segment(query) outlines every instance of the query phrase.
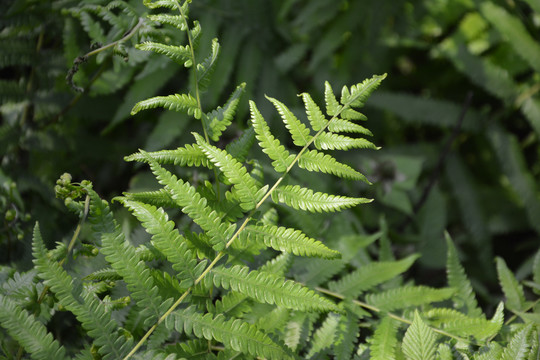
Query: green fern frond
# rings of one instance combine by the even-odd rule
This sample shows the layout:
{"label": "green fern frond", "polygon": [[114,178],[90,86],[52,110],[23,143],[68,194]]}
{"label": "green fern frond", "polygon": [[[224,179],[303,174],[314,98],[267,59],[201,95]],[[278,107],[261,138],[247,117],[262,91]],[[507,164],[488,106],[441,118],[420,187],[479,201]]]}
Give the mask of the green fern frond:
{"label": "green fern frond", "polygon": [[346,107],[353,107],[358,108],[363,107],[368,98],[371,94],[380,84],[386,77],[386,73],[382,75],[376,75],[369,79],[365,80],[361,83],[351,86],[350,89],[345,86],[342,88],[341,99],[341,103]]}
{"label": "green fern frond", "polygon": [[506,297],[506,306],[513,310],[521,311],[525,311],[526,307],[527,307],[524,293],[523,288],[518,282],[512,272],[508,268],[505,261],[501,258],[497,256],[496,261],[497,272],[499,278],[499,282]]}
{"label": "green fern frond", "polygon": [[230,291],[219,299],[214,302],[208,301],[207,304],[207,311],[216,315],[221,314],[231,317],[239,317],[243,314],[251,311],[252,307],[251,302],[249,297],[241,293],[234,291]]}
{"label": "green fern frond", "polygon": [[347,263],[342,260],[312,259],[307,259],[311,261],[309,261],[302,267],[302,271],[297,277],[298,280],[312,287],[320,285],[324,283],[344,269]]}
{"label": "green fern frond", "polygon": [[246,84],[242,83],[233,92],[223,107],[219,107],[209,113],[204,115],[209,137],[214,141],[218,141],[223,131],[232,123],[238,104],[243,93],[244,93]]}
{"label": "green fern frond", "polygon": [[472,336],[481,341],[494,336],[499,332],[502,327],[504,319],[504,307],[503,303],[500,303],[492,319],[488,321],[483,318],[476,318],[466,317],[450,322],[445,322],[444,327],[445,331],[460,336]]}
{"label": "green fern frond", "polygon": [[155,161],[159,164],[172,164],[180,166],[198,167],[203,166],[207,168],[213,168],[213,164],[208,159],[206,155],[202,151],[199,146],[195,146],[187,143],[184,147],[180,147],[174,150],[164,150],[153,152],[140,152],[124,157],[125,161],[136,161],[148,163],[149,159]]}
{"label": "green fern frond", "polygon": [[110,268],[105,268],[93,272],[85,277],[84,279],[90,281],[112,281],[121,280],[121,276],[114,270]]}
{"label": "green fern frond", "polygon": [[236,139],[229,143],[226,147],[226,151],[230,154],[240,162],[244,162],[252,149],[255,139],[255,134],[254,129],[250,127],[244,131],[240,137]]}
{"label": "green fern frond", "polygon": [[339,162],[330,155],[314,150],[306,150],[298,160],[298,166],[309,171],[319,171],[325,173],[332,174],[342,178],[356,180],[360,180],[365,182],[371,184],[364,175],[345,164]]}
{"label": "green fern frond", "polygon": [[290,133],[294,144],[297,146],[302,147],[311,141],[312,137],[309,130],[303,123],[298,120],[294,114],[290,111],[288,107],[279,101],[273,98],[266,96],[269,101],[273,103],[273,104],[277,110]]}
{"label": "green fern frond", "polygon": [[158,294],[158,288],[153,284],[152,277],[149,270],[141,260],[133,247],[126,240],[122,232],[118,231],[112,233],[102,234],[102,247],[101,252],[105,255],[105,259],[109,262],[114,270],[122,277],[131,293],[131,296],[143,310],[146,316],[145,324],[149,325],[156,321],[171,303],[172,298],[164,302]]}
{"label": "green fern frond", "polygon": [[23,273],[16,272],[9,278],[5,280],[0,278],[1,285],[0,286],[0,294],[2,295],[9,296],[11,300],[18,301],[27,301],[32,292],[35,286],[35,282],[37,274],[35,270],[31,270]]}
{"label": "green fern frond", "polygon": [[263,117],[257,108],[254,102],[250,100],[249,102],[251,115],[251,122],[256,133],[256,137],[263,152],[267,154],[270,159],[273,160],[272,165],[276,171],[282,173],[286,171],[289,166],[294,162],[294,155],[290,154],[280,142],[271,134],[270,129]]}
{"label": "green fern frond", "polygon": [[72,279],[62,267],[57,262],[49,260],[41,235],[38,225],[37,224],[34,230],[33,243],[33,247],[34,263],[39,275],[55,294],[58,299],[60,304],[73,313],[80,322],[90,337],[94,338],[94,343],[99,349],[99,353],[102,354],[104,359],[115,359],[122,358],[126,353],[131,344],[126,338],[118,333],[118,324],[111,317],[110,313],[106,310],[104,305],[92,294],[80,294],[81,285],[75,287]]}
{"label": "green fern frond", "polygon": [[340,312],[339,308],[332,302],[318,295],[311,290],[293,281],[284,279],[283,277],[268,273],[255,270],[251,270],[246,266],[236,265],[228,268],[223,266],[216,267],[210,271],[210,275],[215,285],[234,290],[253,298],[260,302],[303,311],[333,311]]}
{"label": "green fern frond", "polygon": [[403,339],[402,348],[407,360],[430,360],[434,359],[437,348],[436,344],[437,334],[424,323],[417,311],[415,311],[413,323],[409,327],[406,332]]}
{"label": "green fern frond", "polygon": [[391,311],[399,309],[403,309],[408,307],[424,305],[449,299],[455,292],[455,289],[451,288],[443,288],[437,289],[424,286],[407,286],[388,290],[377,294],[368,294],[366,297],[366,302],[378,308],[383,311]]}
{"label": "green fern frond", "polygon": [[156,14],[154,15],[148,15],[148,19],[163,24],[167,24],[175,27],[183,31],[187,28],[183,19],[180,15],[160,14]]}
{"label": "green fern frond", "polygon": [[348,109],[344,109],[341,113],[341,117],[346,121],[353,120],[360,120],[364,121],[368,118],[363,114],[357,111],[350,108],[346,108]]}
{"label": "green fern frond", "polygon": [[[143,4],[150,9],[165,8],[171,9],[172,10],[176,9],[176,2],[171,0],[143,0]],[[188,7],[188,2],[185,2],[182,6],[183,13],[187,15]]]}
{"label": "green fern frond", "polygon": [[348,150],[352,148],[369,149],[378,149],[373,143],[365,139],[361,138],[354,138],[338,134],[323,131],[315,139],[313,143],[316,148],[320,150]]}
{"label": "green fern frond", "polygon": [[217,59],[219,55],[220,47],[219,43],[217,38],[213,38],[212,42],[210,55],[197,65],[197,79],[200,92],[201,91],[205,91],[210,83],[212,73],[214,72],[217,63]]}
{"label": "green fern frond", "polygon": [[148,41],[136,45],[136,48],[143,51],[151,51],[168,57],[177,63],[188,67],[192,66],[192,62],[191,53],[189,45],[183,46],[167,45],[160,43]]}
{"label": "green fern frond", "polygon": [[168,328],[173,327],[178,331],[188,334],[192,333],[197,337],[221,342],[229,348],[257,357],[262,357],[279,360],[286,359],[295,359],[290,353],[281,346],[277,344],[266,335],[258,330],[256,326],[242,321],[238,319],[232,320],[228,320],[222,315],[213,316],[212,314],[207,314],[203,315],[195,311],[194,306],[184,310],[176,311],[166,320]]}
{"label": "green fern frond", "polygon": [[47,330],[45,326],[34,317],[24,310],[8,297],[0,295],[0,324],[9,334],[14,339],[36,360],[63,359],[67,359],[64,347],[59,344]]}
{"label": "green fern frond", "polygon": [[136,201],[153,205],[157,207],[169,208],[173,208],[177,205],[169,193],[165,189],[161,189],[156,191],[141,192],[133,193],[123,193],[124,197],[130,200]]}
{"label": "green fern frond", "polygon": [[138,102],[133,108],[130,115],[134,115],[143,110],[151,109],[161,107],[171,110],[180,111],[184,111],[189,115],[193,115],[197,119],[201,119],[201,112],[198,107],[197,100],[192,96],[188,94],[173,94],[175,95],[163,96],[158,96]]}
{"label": "green fern frond", "polygon": [[317,240],[310,238],[299,230],[271,225],[256,226],[252,225],[245,228],[242,235],[248,237],[250,240],[264,243],[267,246],[279,251],[290,253],[299,256],[313,256],[331,259],[338,258],[342,255],[337,251],[330,249],[321,242]]}
{"label": "green fern frond", "polygon": [[186,214],[196,223],[209,235],[212,246],[215,250],[220,251],[224,249],[227,242],[234,232],[236,228],[235,224],[230,224],[226,222],[222,222],[220,217],[216,211],[211,209],[207,204],[207,200],[200,195],[192,185],[179,179],[150,158],[148,158],[152,171],[156,176],[161,184],[165,186],[170,193],[172,198],[182,210]]}
{"label": "green fern frond", "polygon": [[244,211],[252,210],[267,191],[267,186],[259,189],[256,183],[247,171],[247,169],[227,152],[205,142],[203,138],[195,132],[194,135],[199,146],[209,159],[215,166],[219,167],[230,183],[232,183],[235,190],[241,201],[240,205]]}
{"label": "green fern frond", "polygon": [[288,185],[276,188],[271,194],[272,198],[275,203],[284,203],[293,208],[313,212],[332,212],[356,206],[357,204],[368,203],[372,201],[371,199],[346,197],[347,196],[338,196],[314,191],[308,188],[304,188],[297,185]]}
{"label": "green fern frond", "polygon": [[346,314],[341,315],[337,333],[334,340],[333,349],[333,353],[337,359],[351,359],[357,339],[359,335],[360,323],[359,324],[360,316],[354,311],[350,311],[348,304],[345,306]]}
{"label": "green fern frond", "polygon": [[303,93],[300,95],[302,98],[304,103],[307,116],[313,130],[318,131],[324,128],[328,123],[328,121],[316,103],[314,102],[309,93]]}
{"label": "green fern frond", "polygon": [[340,317],[336,314],[330,313],[323,322],[321,326],[318,328],[313,336],[312,342],[312,346],[310,350],[307,355],[307,358],[312,358],[316,354],[329,347],[333,344],[336,333],[338,329],[339,321]]}
{"label": "green fern frond", "polygon": [[420,255],[412,255],[399,261],[375,262],[365,265],[356,270],[345,275],[340,280],[328,283],[329,289],[342,295],[347,297],[354,298],[358,297],[361,293],[377,285],[396,277],[409,269]]}
{"label": "green fern frond", "polygon": [[181,286],[186,288],[194,284],[195,279],[199,277],[206,265],[205,261],[198,264],[196,257],[188,247],[185,239],[180,235],[175,227],[174,222],[168,220],[168,216],[162,209],[158,209],[151,205],[125,199],[119,199],[123,204],[132,211],[148,233],[152,235],[152,245],[158,250],[163,253],[172,265],[172,268],[178,272],[177,277],[182,281]]}
{"label": "green fern frond", "polygon": [[285,276],[286,273],[289,269],[292,263],[293,259],[292,255],[288,253],[282,253],[274,258],[269,260],[258,269],[259,271],[271,273],[275,275],[281,276]]}
{"label": "green fern frond", "polygon": [[397,335],[398,325],[396,321],[388,316],[384,316],[379,323],[376,328],[372,338],[370,340],[370,352],[372,360],[383,360],[394,359],[397,342]]}
{"label": "green fern frond", "polygon": [[448,286],[455,288],[457,292],[453,300],[456,304],[458,308],[465,307],[466,309],[466,313],[471,317],[478,317],[482,315],[482,312],[479,308],[471,285],[459,260],[456,249],[448,233],[445,233],[447,245],[447,264],[446,268],[448,281]]}
{"label": "green fern frond", "polygon": [[532,325],[528,325],[513,336],[508,345],[504,349],[502,354],[499,360],[525,360],[528,353],[530,347],[529,342],[529,337],[532,329]]}
{"label": "green fern frond", "polygon": [[473,359],[476,360],[493,360],[495,359],[500,360],[503,350],[504,350],[502,346],[495,342],[491,342],[486,346],[482,347],[479,351],[476,352]]}
{"label": "green fern frond", "polygon": [[336,133],[338,132],[355,133],[372,136],[372,132],[366,128],[360,125],[347,120],[335,118],[328,126],[328,131]]}
{"label": "green fern frond", "polygon": [[329,116],[334,116],[338,115],[341,111],[342,107],[338,102],[335,96],[332,88],[329,82],[327,80],[325,83],[325,95],[326,111]]}

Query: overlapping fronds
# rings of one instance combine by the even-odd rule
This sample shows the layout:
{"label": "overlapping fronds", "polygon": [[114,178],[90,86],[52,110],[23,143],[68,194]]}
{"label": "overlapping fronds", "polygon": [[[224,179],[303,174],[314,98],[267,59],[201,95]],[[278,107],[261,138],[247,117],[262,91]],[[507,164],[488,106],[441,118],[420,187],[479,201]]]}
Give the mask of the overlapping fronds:
{"label": "overlapping fronds", "polygon": [[294,144],[300,147],[304,146],[309,143],[312,137],[308,128],[298,120],[294,114],[289,110],[289,108],[279,101],[271,97],[267,97],[268,100],[273,103],[290,133]]}
{"label": "overlapping fronds", "polygon": [[168,220],[168,216],[162,209],[158,209],[151,205],[123,199],[122,203],[131,210],[133,211],[148,233],[152,234],[152,243],[156,249],[163,253],[171,264],[174,270],[178,272],[177,277],[182,281],[181,285],[187,288],[193,284],[195,279],[199,277],[205,266],[205,262],[198,263],[195,254],[188,248],[187,243],[184,237],[180,235],[173,222]]}
{"label": "overlapping fronds", "polygon": [[7,330],[11,337],[18,341],[24,347],[27,352],[31,354],[33,359],[39,360],[60,359],[67,359],[64,348],[53,338],[52,334],[48,333],[46,327],[33,316],[26,311],[22,309],[13,301],[8,297],[0,294],[0,324]]}
{"label": "overlapping fronds", "polygon": [[368,203],[372,201],[371,199],[346,197],[347,196],[337,196],[314,191],[308,188],[304,188],[297,185],[288,185],[276,188],[272,194],[272,199],[277,203],[283,203],[295,209],[299,209],[312,212],[333,212],[352,207],[362,203]]}
{"label": "overlapping fronds", "polygon": [[330,347],[333,343],[338,329],[339,321],[339,315],[331,313],[326,318],[322,325],[318,328],[313,336],[312,346],[308,354],[307,353],[307,358],[312,358],[316,354],[325,349]]}
{"label": "overlapping fronds", "polygon": [[216,267],[211,271],[211,276],[215,285],[240,292],[257,300],[258,301],[296,310],[323,311],[340,311],[338,307],[332,302],[318,295],[310,289],[290,280],[286,280],[282,277],[266,272],[262,272],[255,270],[250,271],[248,267],[239,265],[231,267],[226,267],[222,266]]}
{"label": "overlapping fronds", "polygon": [[183,147],[180,147],[174,150],[162,150],[154,152],[139,152],[125,157],[125,161],[136,161],[149,163],[148,162],[150,158],[160,164],[172,164],[182,166],[203,166],[209,168],[213,167],[212,163],[211,163],[199,147],[191,144],[187,144]]}
{"label": "overlapping fronds", "polygon": [[200,195],[195,188],[188,183],[178,178],[149,158],[152,170],[161,184],[170,192],[173,199],[182,210],[186,214],[205,231],[210,236],[209,240],[215,250],[220,250],[224,249],[227,242],[234,232],[236,228],[235,224],[230,224],[221,221],[221,217],[207,205],[207,200]]}
{"label": "overlapping fronds", "polygon": [[270,159],[273,160],[272,165],[276,171],[281,173],[286,171],[293,162],[294,158],[294,155],[290,154],[280,142],[280,141],[273,136],[266,122],[253,101],[250,101],[251,121],[253,128],[256,133],[256,137],[263,152],[267,154]]}
{"label": "overlapping fronds", "polygon": [[232,184],[241,202],[240,205],[245,211],[253,209],[265,193],[267,191],[267,187],[259,188],[245,167],[225,151],[218,148],[205,142],[203,138],[198,134],[194,134],[198,144],[202,150],[213,164],[218,167]]}
{"label": "overlapping fronds", "polygon": [[245,89],[246,83],[241,83],[233,92],[223,107],[219,106],[214,110],[204,115],[205,119],[205,124],[208,130],[208,136],[214,141],[218,141],[222,133],[232,122],[240,99]]}
{"label": "overlapping fronds", "polygon": [[256,326],[240,320],[228,320],[222,315],[213,316],[212,314],[203,315],[197,312],[195,308],[191,307],[184,310],[175,311],[167,321],[168,326],[187,334],[193,334],[200,338],[204,338],[208,340],[216,340],[237,351],[254,356],[263,356],[269,359],[293,359],[292,355],[281,346],[277,344],[262,332],[258,330]]}

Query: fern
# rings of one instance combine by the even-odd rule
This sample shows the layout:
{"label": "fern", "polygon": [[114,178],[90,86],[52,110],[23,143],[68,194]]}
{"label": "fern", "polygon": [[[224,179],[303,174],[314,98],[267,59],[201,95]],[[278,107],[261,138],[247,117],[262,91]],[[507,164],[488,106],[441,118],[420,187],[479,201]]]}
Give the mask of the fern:
{"label": "fern", "polygon": [[407,330],[403,339],[403,346],[402,344],[403,351],[407,359],[414,360],[426,360],[433,359],[437,348],[436,345],[436,334],[424,323],[419,314],[416,311],[414,315],[414,320]]}

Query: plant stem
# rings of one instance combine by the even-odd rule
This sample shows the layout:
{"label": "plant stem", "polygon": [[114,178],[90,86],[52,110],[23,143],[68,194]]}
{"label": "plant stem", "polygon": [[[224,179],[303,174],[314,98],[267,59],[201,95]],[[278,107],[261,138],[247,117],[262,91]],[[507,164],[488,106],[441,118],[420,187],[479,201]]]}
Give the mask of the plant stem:
{"label": "plant stem", "polygon": [[[433,331],[437,333],[467,344],[470,344],[470,341],[447,332],[430,326]],[[377,313],[383,312],[381,309],[358,300],[352,300],[353,303],[361,307]],[[321,287],[317,287],[314,289],[322,293],[342,300],[346,298],[344,295],[337,293]],[[384,312],[387,316],[391,318],[406,324],[411,325],[412,321],[394,314],[390,312]]]}

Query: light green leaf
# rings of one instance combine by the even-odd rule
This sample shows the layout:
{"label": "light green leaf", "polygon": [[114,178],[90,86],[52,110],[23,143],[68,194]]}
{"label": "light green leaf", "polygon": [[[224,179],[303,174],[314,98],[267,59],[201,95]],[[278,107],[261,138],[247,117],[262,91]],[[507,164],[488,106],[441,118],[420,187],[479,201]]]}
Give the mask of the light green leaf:
{"label": "light green leaf", "polygon": [[437,334],[424,323],[417,311],[415,311],[414,320],[407,330],[403,339],[402,348],[407,360],[433,360],[435,357],[435,353],[437,349],[436,342]]}

